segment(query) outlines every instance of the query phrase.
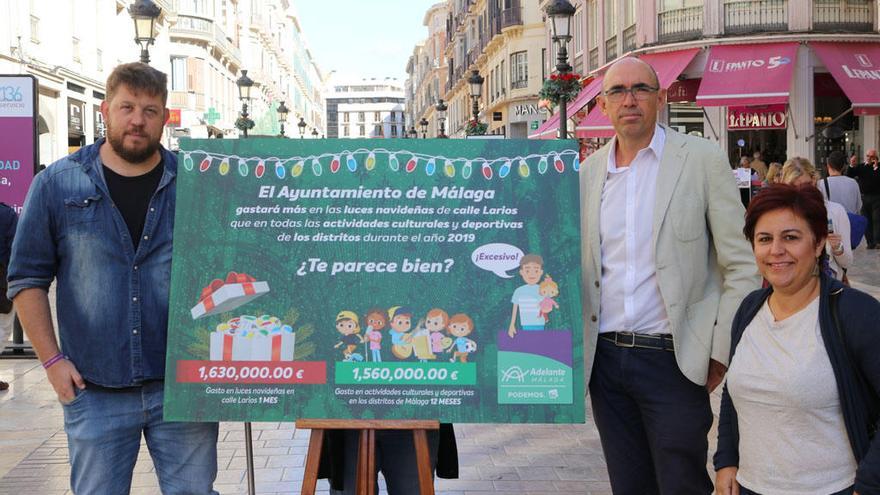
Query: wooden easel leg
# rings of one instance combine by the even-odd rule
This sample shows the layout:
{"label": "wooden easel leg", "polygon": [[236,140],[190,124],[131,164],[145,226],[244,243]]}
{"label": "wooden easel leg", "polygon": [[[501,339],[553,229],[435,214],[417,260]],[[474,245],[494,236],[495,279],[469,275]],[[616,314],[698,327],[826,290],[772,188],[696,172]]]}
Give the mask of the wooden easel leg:
{"label": "wooden easel leg", "polygon": [[321,453],[323,443],[324,429],[312,429],[311,432],[305,467],[304,477],[301,490],[301,495],[314,495],[316,490]]}
{"label": "wooden easel leg", "polygon": [[432,473],[429,454],[426,430],[422,429],[415,429],[413,431],[420,488],[420,495],[434,495],[434,489]]}
{"label": "wooden easel leg", "polygon": [[371,429],[360,429],[356,486],[356,491],[357,495],[375,495],[376,491],[375,481],[375,430]]}

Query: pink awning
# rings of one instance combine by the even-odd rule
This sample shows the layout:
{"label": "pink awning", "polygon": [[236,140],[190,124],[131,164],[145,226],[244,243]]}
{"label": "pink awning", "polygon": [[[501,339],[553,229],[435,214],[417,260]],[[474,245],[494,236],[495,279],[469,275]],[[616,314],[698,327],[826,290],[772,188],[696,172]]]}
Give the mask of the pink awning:
{"label": "pink awning", "polygon": [[614,136],[615,132],[609,119],[602,112],[597,104],[587,115],[586,117],[579,122],[576,128],[576,136],[580,138],[609,138]]}
{"label": "pink awning", "polygon": [[528,135],[528,139],[555,139],[557,136],[559,125],[559,121],[560,117],[558,113],[553,115],[546,121],[533,133]]}
{"label": "pink awning", "polygon": [[696,55],[701,50],[698,48],[689,49],[669,52],[643,54],[639,58],[652,66],[657,73],[661,88],[668,89],[671,84],[676,81],[678,77],[691,62]]}
{"label": "pink awning", "polygon": [[798,43],[793,42],[741,45],[724,45],[712,47],[696,100],[697,104],[702,106],[755,105],[763,105],[788,102]]}
{"label": "pink awning", "polygon": [[880,43],[815,42],[810,45],[822,61],[851,102],[856,115],[873,115],[880,114]]}
{"label": "pink awning", "polygon": [[[570,119],[594,98],[601,91],[602,83],[602,77],[597,77],[583,88],[575,99],[567,105],[567,114]],[[560,115],[557,113],[552,116],[533,133],[528,136],[531,139],[556,139],[558,132]]]}

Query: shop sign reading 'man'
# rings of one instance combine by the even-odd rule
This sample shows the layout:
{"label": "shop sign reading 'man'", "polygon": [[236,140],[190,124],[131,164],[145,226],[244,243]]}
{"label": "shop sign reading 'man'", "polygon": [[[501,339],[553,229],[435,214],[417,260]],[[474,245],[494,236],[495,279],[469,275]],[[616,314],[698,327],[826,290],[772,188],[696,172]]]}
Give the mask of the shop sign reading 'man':
{"label": "shop sign reading 'man'", "polygon": [[783,129],[787,127],[786,110],[786,106],[783,104],[779,105],[754,106],[746,107],[728,107],[727,118],[727,124],[728,130],[766,129]]}

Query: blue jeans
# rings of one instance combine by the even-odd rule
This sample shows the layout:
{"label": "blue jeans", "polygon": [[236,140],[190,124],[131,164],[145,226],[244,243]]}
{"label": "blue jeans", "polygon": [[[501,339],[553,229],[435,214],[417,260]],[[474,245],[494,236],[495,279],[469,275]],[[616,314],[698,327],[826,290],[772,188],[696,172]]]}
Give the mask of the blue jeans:
{"label": "blue jeans", "polygon": [[150,381],[141,386],[122,389],[110,389],[90,384],[68,404],[63,405],[65,426],[69,446],[71,469],[71,488],[78,495],[127,495],[130,491],[133,469],[137,459],[143,433],[156,470],[161,491],[165,495],[217,495],[212,486],[217,474],[217,455],[218,423],[163,422],[164,381]]}
{"label": "blue jeans", "polygon": [[[388,495],[411,495],[420,493],[414,442],[412,430],[377,430],[376,435],[376,468],[384,474]],[[330,490],[330,495],[354,495],[356,478],[359,436],[361,430],[345,430],[345,438],[344,491]],[[439,431],[430,429],[427,433],[428,446],[432,475],[436,466],[439,440]]]}

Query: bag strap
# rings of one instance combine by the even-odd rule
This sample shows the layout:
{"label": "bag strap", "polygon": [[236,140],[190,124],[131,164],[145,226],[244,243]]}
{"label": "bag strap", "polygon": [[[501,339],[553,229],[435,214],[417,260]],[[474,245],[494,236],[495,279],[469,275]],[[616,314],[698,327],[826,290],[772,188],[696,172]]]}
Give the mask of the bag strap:
{"label": "bag strap", "polygon": [[826,193],[826,197],[828,201],[831,201],[831,195],[829,186],[828,181],[828,177],[827,177],[823,180]]}

